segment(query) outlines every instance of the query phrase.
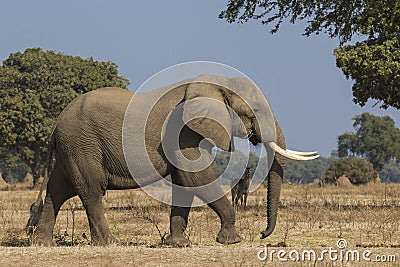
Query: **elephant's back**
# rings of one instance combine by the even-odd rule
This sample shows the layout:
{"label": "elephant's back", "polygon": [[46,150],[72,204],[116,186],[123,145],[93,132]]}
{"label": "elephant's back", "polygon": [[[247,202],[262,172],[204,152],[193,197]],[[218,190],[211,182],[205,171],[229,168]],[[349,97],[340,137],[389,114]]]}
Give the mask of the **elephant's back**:
{"label": "elephant's back", "polygon": [[92,112],[95,110],[103,113],[107,113],[107,111],[114,113],[125,113],[126,108],[134,94],[130,91],[125,89],[119,88],[109,87],[105,87],[84,94],[78,97],[76,103],[73,103],[73,105],[78,105],[81,112]]}
{"label": "elephant's back", "polygon": [[[74,124],[74,121],[85,121],[90,119],[92,122],[107,123],[108,120],[113,118],[122,120],[126,109],[133,94],[133,93],[127,90],[119,88],[107,87],[88,92],[79,96],[72,101],[61,113],[58,119],[58,124]],[[113,122],[118,124],[118,120]]]}

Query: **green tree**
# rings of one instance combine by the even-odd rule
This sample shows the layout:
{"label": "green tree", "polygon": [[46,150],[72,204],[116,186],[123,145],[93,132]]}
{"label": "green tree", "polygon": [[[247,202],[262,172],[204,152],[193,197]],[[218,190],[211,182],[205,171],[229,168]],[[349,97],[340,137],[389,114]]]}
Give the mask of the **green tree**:
{"label": "green tree", "polygon": [[349,157],[347,156],[352,155],[356,153],[358,145],[358,138],[355,133],[346,132],[344,133],[338,137],[338,154],[339,158]]}
{"label": "green tree", "polygon": [[365,159],[359,158],[346,158],[335,161],[331,164],[327,170],[324,177],[325,182],[329,183],[333,183],[344,174],[353,184],[359,185],[357,184],[364,184],[376,180],[378,173],[374,169],[371,163],[367,162]]}
{"label": "green tree", "polygon": [[355,117],[353,125],[357,132],[353,133],[344,133],[338,137],[338,148],[340,157],[347,157],[350,153],[359,156],[364,157],[373,164],[375,170],[380,171],[386,163],[393,159],[400,160],[400,129],[396,128],[393,119],[388,116],[380,117],[368,113],[364,113]]}
{"label": "green tree", "polygon": [[22,162],[16,154],[0,146],[0,172],[2,175],[3,179],[8,179],[12,178],[13,181],[22,181],[26,174],[29,169],[29,167],[23,162]]}
{"label": "green tree", "polygon": [[[388,37],[389,39],[383,37],[362,42],[359,42],[354,45],[347,45],[343,47],[335,49],[334,53],[336,58],[336,64],[343,72],[347,78],[352,78],[355,82],[352,87],[354,99],[354,102],[364,106],[369,99],[373,99],[381,103],[381,108],[387,108],[391,106],[400,110],[400,34],[398,31],[397,37]],[[400,21],[396,23],[400,24]]]}
{"label": "green tree", "polygon": [[40,48],[32,48],[24,51],[11,54],[3,63],[0,69],[0,123],[0,146],[16,153],[19,158],[30,167],[35,181],[40,177],[47,146],[47,140],[52,130],[53,124],[58,115],[72,99],[83,93],[102,87],[113,86],[127,88],[129,81],[124,77],[118,75],[117,64],[110,62],[96,62],[93,58],[83,59],[77,56],[71,56],[53,51],[44,51]]}
{"label": "green tree", "polygon": [[[277,32],[284,21],[288,20],[292,23],[304,20],[308,23],[304,31],[304,35],[309,36],[313,34],[326,33],[332,38],[339,38],[341,46],[334,51],[337,66],[342,70],[346,77],[354,80],[353,90],[354,102],[363,106],[369,99],[373,99],[381,103],[382,109],[391,106],[400,109],[400,0],[340,0],[336,1],[318,0],[285,0],[281,1],[261,0],[229,0],[226,9],[220,13],[219,17],[226,20],[230,23],[236,22],[243,23],[251,19],[260,20],[263,25],[272,25],[271,33]],[[348,45],[344,44],[351,41],[354,35],[363,40],[354,44]]]}

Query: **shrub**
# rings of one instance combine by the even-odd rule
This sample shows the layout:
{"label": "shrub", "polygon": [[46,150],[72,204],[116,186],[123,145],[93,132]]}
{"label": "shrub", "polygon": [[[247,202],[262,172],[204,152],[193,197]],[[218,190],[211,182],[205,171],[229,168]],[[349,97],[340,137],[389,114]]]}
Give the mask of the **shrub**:
{"label": "shrub", "polygon": [[354,158],[346,158],[338,160],[332,163],[325,173],[324,179],[326,183],[335,183],[338,178],[344,175],[350,180],[352,184],[364,184],[373,181],[377,178],[377,172],[373,169],[373,165],[364,159],[358,158],[352,157]]}
{"label": "shrub", "polygon": [[289,180],[290,182],[295,183],[310,183],[317,179],[321,178],[325,173],[328,168],[334,159],[332,158],[327,158],[321,157],[311,161],[296,161],[288,159],[287,162],[285,172],[285,178]]}

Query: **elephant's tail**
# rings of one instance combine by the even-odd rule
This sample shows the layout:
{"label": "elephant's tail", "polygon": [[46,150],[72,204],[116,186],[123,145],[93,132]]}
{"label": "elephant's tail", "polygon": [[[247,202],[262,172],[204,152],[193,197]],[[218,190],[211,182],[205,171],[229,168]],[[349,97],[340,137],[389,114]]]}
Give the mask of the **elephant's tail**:
{"label": "elephant's tail", "polygon": [[48,144],[48,149],[44,173],[44,179],[39,191],[36,201],[31,204],[30,209],[30,217],[28,220],[27,224],[24,229],[27,234],[27,235],[31,236],[32,235],[34,230],[38,224],[44,203],[43,204],[43,199],[42,197],[44,189],[47,185],[49,178],[49,174],[51,166],[52,166],[53,154],[55,146],[55,142],[53,132],[54,134],[54,128],[50,136]]}

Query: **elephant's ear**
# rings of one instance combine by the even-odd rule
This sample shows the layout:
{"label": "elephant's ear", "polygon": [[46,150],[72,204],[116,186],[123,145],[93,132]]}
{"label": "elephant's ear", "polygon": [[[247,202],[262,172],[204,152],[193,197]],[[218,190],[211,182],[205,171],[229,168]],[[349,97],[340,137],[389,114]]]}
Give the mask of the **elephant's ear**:
{"label": "elephant's ear", "polygon": [[196,83],[189,84],[186,91],[185,102],[183,108],[183,120],[190,129],[198,133],[204,137],[213,140],[216,146],[226,151],[233,151],[232,132],[232,121],[224,100],[222,89],[216,85],[208,83]]}

